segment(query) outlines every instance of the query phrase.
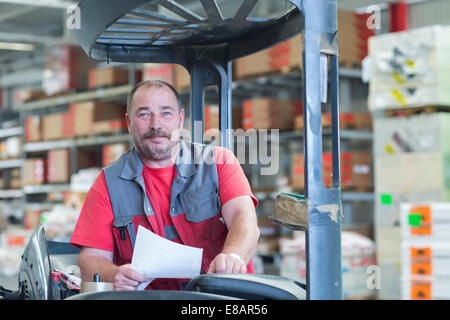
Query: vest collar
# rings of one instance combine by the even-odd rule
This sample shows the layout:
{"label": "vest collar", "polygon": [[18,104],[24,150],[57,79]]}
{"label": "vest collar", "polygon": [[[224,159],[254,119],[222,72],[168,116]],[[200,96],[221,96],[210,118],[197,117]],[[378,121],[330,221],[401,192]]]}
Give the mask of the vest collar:
{"label": "vest collar", "polygon": [[[175,167],[179,175],[187,178],[195,174],[197,170],[193,160],[194,148],[193,144],[180,140],[180,149],[175,163]],[[120,177],[124,179],[131,180],[135,179],[140,176],[141,176],[143,168],[143,163],[139,155],[136,150],[134,145],[129,151],[126,157],[125,161]]]}

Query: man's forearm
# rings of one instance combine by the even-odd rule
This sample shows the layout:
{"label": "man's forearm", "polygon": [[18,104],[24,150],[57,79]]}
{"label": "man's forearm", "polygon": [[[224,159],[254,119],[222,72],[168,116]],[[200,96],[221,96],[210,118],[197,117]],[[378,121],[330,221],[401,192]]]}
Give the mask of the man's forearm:
{"label": "man's forearm", "polygon": [[238,214],[231,224],[222,252],[225,253],[233,253],[237,254],[248,264],[252,258],[255,252],[260,233],[259,229],[253,217],[247,214],[243,213],[244,214]]}
{"label": "man's forearm", "polygon": [[80,268],[82,281],[93,281],[93,274],[99,273],[102,282],[114,282],[114,278],[116,274],[119,267],[112,262],[112,261],[105,257],[84,254],[80,254],[78,260],[78,264]]}

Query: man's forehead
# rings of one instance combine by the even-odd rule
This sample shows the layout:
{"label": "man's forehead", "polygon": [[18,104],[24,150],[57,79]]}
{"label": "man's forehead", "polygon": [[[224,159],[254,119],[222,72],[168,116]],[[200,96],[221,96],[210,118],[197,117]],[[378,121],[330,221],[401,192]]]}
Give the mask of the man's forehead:
{"label": "man's forehead", "polygon": [[159,87],[153,86],[148,86],[145,88],[144,86],[137,89],[133,98],[133,105],[140,107],[144,105],[150,107],[150,106],[163,107],[169,107],[178,108],[178,103],[177,99],[173,93],[170,89],[163,86]]}

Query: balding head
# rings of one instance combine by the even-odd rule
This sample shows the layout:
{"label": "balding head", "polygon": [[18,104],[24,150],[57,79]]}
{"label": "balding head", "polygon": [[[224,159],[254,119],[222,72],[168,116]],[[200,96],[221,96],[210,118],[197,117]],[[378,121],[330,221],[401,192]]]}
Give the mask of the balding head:
{"label": "balding head", "polygon": [[170,84],[164,81],[158,80],[146,80],[148,81],[143,81],[136,84],[131,90],[128,95],[127,102],[127,114],[131,114],[133,99],[136,92],[139,88],[145,89],[158,88],[166,87],[169,88],[174,95],[176,99],[178,104],[178,108],[181,109],[181,105],[180,96],[176,89]]}

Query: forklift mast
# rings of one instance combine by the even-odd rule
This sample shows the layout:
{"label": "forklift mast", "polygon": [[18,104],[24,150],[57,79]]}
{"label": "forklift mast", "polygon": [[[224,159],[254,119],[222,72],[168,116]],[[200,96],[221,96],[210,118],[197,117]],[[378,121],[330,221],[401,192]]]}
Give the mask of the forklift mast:
{"label": "forklift mast", "polygon": [[[259,0],[236,1],[237,10],[233,17],[224,17],[215,0],[198,0],[208,16],[203,17],[193,12],[174,0],[82,0],[78,6],[80,17],[80,28],[72,30],[81,46],[89,57],[96,60],[129,63],[165,63],[180,64],[186,68],[191,78],[191,128],[195,128],[194,123],[203,120],[206,86],[216,85],[219,89],[219,127],[222,146],[231,149],[233,138],[230,133],[231,123],[231,65],[233,60],[273,46],[303,32],[302,63],[302,81],[304,117],[304,138],[305,196],[308,206],[308,224],[304,227],[306,238],[307,262],[307,299],[342,299],[341,232],[342,215],[340,195],[338,71],[337,16],[337,0],[280,0],[292,9],[277,18],[254,18],[249,15]],[[331,103],[332,129],[333,182],[331,189],[324,186],[322,175],[322,128],[321,123],[322,103]],[[192,142],[203,142],[203,127],[191,133]],[[168,14],[162,14],[156,11],[158,5]]]}

